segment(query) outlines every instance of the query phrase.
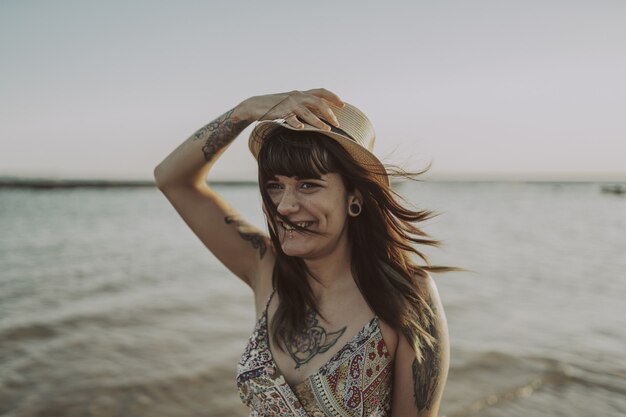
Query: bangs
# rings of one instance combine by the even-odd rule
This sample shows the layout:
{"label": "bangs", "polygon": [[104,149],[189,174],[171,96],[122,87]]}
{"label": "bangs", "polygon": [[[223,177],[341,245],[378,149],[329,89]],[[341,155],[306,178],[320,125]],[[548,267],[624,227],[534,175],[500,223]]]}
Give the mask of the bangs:
{"label": "bangs", "polygon": [[278,128],[264,141],[258,154],[259,180],[260,185],[272,180],[277,176],[296,177],[300,179],[319,179],[323,174],[337,172],[337,165],[326,146],[334,141],[323,134],[312,132],[295,132],[282,128]]}

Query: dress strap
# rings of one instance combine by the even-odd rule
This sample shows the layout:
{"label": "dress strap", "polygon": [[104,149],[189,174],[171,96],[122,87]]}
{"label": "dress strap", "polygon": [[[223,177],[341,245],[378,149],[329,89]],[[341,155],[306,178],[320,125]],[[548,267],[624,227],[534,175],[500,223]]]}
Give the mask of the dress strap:
{"label": "dress strap", "polygon": [[269,305],[271,301],[276,290],[274,287],[266,303],[264,310],[264,314],[266,314],[269,307]]}

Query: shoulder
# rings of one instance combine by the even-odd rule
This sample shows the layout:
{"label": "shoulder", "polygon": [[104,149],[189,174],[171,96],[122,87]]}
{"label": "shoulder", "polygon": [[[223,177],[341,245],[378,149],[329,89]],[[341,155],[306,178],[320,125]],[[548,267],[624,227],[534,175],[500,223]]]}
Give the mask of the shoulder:
{"label": "shoulder", "polygon": [[422,293],[427,297],[429,301],[433,300],[440,301],[438,290],[434,279],[430,274],[426,272],[425,275],[421,275],[415,274],[415,278],[417,282],[419,288]]}
{"label": "shoulder", "polygon": [[[420,312],[415,312],[419,315],[423,313],[430,318],[431,322],[430,330],[435,338],[437,333],[441,336],[447,335],[447,322],[440,295],[435,281],[431,275],[427,273],[423,275],[417,274],[414,276],[417,284],[419,293],[426,304]],[[407,339],[400,330],[396,331],[399,339]]]}
{"label": "shoulder", "polygon": [[[420,275],[416,274],[415,277],[419,291],[425,302],[431,310],[432,315],[429,314],[432,321],[430,329],[434,337],[445,338],[447,344],[447,337],[448,333],[446,316],[444,310],[440,295],[434,279],[430,274]],[[387,324],[387,333],[394,332],[393,336],[389,337],[394,341],[395,352],[402,345],[407,351],[407,347],[410,350],[409,355],[414,354],[413,350],[410,346],[410,344],[406,339],[406,337],[400,329],[393,329]]]}
{"label": "shoulder", "polygon": [[[435,321],[435,325],[441,325],[446,326],[446,318],[442,301],[438,288],[434,280],[430,274],[426,274],[426,278],[420,278],[422,287],[424,291],[424,295],[428,304],[433,311],[433,318]],[[447,327],[446,328],[446,334],[447,332]]]}
{"label": "shoulder", "polygon": [[430,309],[429,313],[431,322],[428,331],[439,343],[447,346],[448,342],[448,335],[447,320],[439,292],[437,287],[435,281],[430,274],[427,273],[423,276],[417,277],[418,284],[424,300]]}

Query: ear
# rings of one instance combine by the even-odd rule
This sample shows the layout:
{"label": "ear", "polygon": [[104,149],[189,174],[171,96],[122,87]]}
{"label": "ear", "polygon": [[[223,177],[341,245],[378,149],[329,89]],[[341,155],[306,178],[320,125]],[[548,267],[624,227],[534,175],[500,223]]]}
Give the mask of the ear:
{"label": "ear", "polygon": [[348,206],[352,203],[356,201],[360,204],[363,204],[363,200],[362,193],[357,189],[356,188],[353,192],[349,193],[348,194],[348,200],[347,202]]}

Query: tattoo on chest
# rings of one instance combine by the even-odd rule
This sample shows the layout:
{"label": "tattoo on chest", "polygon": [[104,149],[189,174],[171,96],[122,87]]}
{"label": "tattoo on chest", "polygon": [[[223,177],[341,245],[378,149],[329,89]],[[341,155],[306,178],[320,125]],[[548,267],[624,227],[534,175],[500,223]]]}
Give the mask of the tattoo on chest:
{"label": "tattoo on chest", "polygon": [[295,369],[309,362],[315,356],[328,351],[344,333],[347,327],[346,326],[334,332],[327,332],[324,328],[319,325],[317,316],[314,310],[307,311],[305,322],[305,328],[292,340],[285,343],[288,352],[296,364]]}
{"label": "tattoo on chest", "polygon": [[202,149],[206,162],[214,158],[216,154],[226,146],[249,125],[249,122],[231,118],[234,108],[227,112],[213,121],[204,126],[194,133],[194,140],[206,140]]}
{"label": "tattoo on chest", "polygon": [[226,224],[234,224],[237,228],[239,234],[242,239],[249,241],[254,248],[259,250],[260,259],[262,259],[266,252],[267,248],[265,237],[261,233],[251,226],[242,220],[235,216],[228,216],[224,219]]}

